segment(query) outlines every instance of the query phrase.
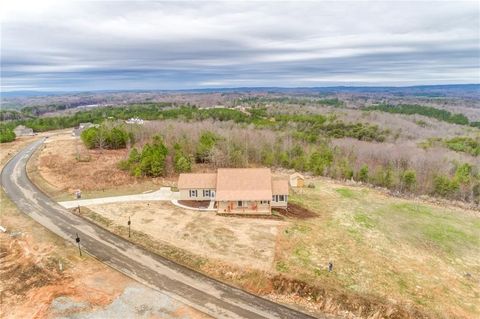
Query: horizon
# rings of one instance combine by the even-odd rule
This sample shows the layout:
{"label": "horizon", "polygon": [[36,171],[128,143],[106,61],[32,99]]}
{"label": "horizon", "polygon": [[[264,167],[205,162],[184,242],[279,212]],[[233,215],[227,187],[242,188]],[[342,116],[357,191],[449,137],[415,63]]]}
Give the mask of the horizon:
{"label": "horizon", "polygon": [[207,91],[238,90],[248,90],[252,89],[256,90],[267,89],[279,89],[292,90],[299,89],[297,90],[308,89],[337,89],[341,88],[350,89],[359,89],[363,88],[368,89],[380,89],[384,88],[389,89],[401,89],[433,87],[452,87],[475,86],[480,86],[480,83],[449,83],[447,84],[434,84],[386,86],[384,85],[369,86],[365,85],[342,85],[320,86],[301,86],[297,87],[289,86],[254,86],[232,87],[216,87],[194,88],[166,89],[116,89],[68,90],[20,90],[0,91],[0,95],[4,93],[19,93],[23,92],[28,93],[57,93],[61,94],[76,93],[91,93],[114,92],[158,92]]}
{"label": "horizon", "polygon": [[217,89],[256,88],[377,87],[403,87],[437,85],[473,84],[480,83],[480,42],[480,9],[475,1],[424,1],[411,4],[400,1],[386,3],[345,1],[335,2],[277,2],[257,1],[253,2],[129,1],[115,2],[115,7],[106,1],[41,2],[8,0],[1,3],[2,34],[1,59],[2,75],[1,92],[35,91],[52,92],[213,90]]}

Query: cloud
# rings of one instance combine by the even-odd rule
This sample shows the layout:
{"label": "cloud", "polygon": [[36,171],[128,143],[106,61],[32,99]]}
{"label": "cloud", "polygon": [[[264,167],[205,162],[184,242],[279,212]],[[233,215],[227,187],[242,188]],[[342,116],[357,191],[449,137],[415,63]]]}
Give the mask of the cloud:
{"label": "cloud", "polygon": [[140,89],[171,89],[234,86],[305,86],[328,85],[400,85],[450,83],[478,83],[480,79],[480,31],[480,10],[477,2],[440,1],[430,2],[349,2],[345,1],[333,2],[205,2],[101,1],[25,2],[13,0],[2,2],[0,17],[2,22],[1,47],[2,89],[40,88],[46,90]]}

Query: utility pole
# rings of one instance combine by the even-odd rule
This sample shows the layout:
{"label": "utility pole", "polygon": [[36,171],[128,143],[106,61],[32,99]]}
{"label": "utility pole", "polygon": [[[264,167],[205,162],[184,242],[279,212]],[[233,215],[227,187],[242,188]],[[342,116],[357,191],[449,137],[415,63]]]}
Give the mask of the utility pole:
{"label": "utility pole", "polygon": [[78,235],[78,233],[76,233],[76,243],[77,241],[80,256],[82,256],[82,254],[80,244],[80,239]]}
{"label": "utility pole", "polygon": [[128,235],[129,239],[131,235],[131,225],[130,227],[131,223],[130,216],[129,219],[127,223],[128,225]]}

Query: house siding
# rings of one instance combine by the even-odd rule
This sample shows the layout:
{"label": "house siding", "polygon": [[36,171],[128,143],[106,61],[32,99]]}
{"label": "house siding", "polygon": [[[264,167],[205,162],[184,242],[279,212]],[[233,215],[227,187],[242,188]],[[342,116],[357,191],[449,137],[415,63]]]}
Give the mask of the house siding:
{"label": "house siding", "polygon": [[[204,190],[209,190],[212,195],[212,192],[215,192],[215,189],[181,189],[179,190],[180,196],[180,200],[214,200],[215,198],[211,196],[204,196],[203,193]],[[196,197],[192,197],[190,196],[190,192],[191,190],[195,190],[197,191],[197,195]]]}
{"label": "house siding", "polygon": [[[271,206],[274,207],[287,207],[288,197],[288,195],[273,195],[272,201],[271,202]],[[280,201],[280,196],[283,196],[283,202],[281,199]]]}

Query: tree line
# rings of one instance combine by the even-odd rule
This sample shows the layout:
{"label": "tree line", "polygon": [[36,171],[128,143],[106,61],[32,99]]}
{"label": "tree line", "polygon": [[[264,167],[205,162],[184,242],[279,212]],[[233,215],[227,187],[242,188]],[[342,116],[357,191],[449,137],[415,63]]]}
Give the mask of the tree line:
{"label": "tree line", "polygon": [[468,125],[477,126],[476,122],[470,123],[468,118],[464,115],[459,113],[452,113],[446,110],[436,108],[432,107],[413,104],[401,104],[397,105],[383,104],[377,104],[364,108],[364,110],[378,110],[383,112],[412,115],[415,114],[421,115],[432,118],[442,121],[454,124],[464,125]]}
{"label": "tree line", "polygon": [[265,108],[252,109],[246,112],[235,109],[217,109],[213,108],[201,109],[194,107],[170,107],[165,103],[152,103],[150,104],[136,104],[123,107],[107,107],[77,112],[73,115],[53,117],[40,117],[4,122],[5,127],[12,128],[20,124],[31,128],[36,132],[40,132],[77,126],[83,122],[100,123],[109,118],[125,120],[133,117],[137,117],[147,120],[154,120],[177,119],[188,121],[200,121],[208,119],[219,121],[228,121],[248,125],[253,125],[258,128],[266,128],[281,130],[288,126],[295,127],[298,131],[297,138],[307,140],[316,140],[319,136],[336,137],[334,138],[350,137],[362,140],[383,142],[390,132],[381,129],[377,126],[366,123],[346,123],[332,116],[316,115],[302,115],[278,113],[268,113]]}
{"label": "tree line", "polygon": [[[261,130],[226,131],[203,129],[197,135],[185,126],[178,124],[166,129],[155,130],[153,137],[143,148],[133,147],[130,151],[127,159],[119,163],[119,167],[138,177],[143,176],[155,177],[191,171],[194,164],[209,165],[213,168],[224,167],[239,167],[260,166],[286,168],[341,180],[353,180],[405,193],[427,194],[447,198],[479,203],[480,197],[480,176],[477,167],[467,163],[455,163],[453,171],[437,171],[429,175],[417,170],[408,162],[399,159],[385,162],[366,162],[358,164],[355,155],[333,145],[326,139],[309,142],[297,140],[292,136],[284,133],[280,135],[274,132],[269,136],[262,136]],[[251,135],[241,136],[245,133]]]}

